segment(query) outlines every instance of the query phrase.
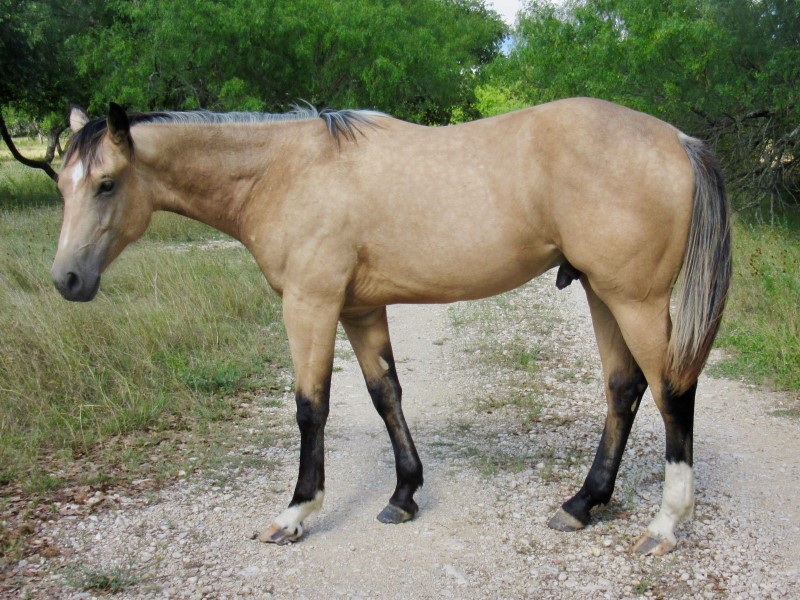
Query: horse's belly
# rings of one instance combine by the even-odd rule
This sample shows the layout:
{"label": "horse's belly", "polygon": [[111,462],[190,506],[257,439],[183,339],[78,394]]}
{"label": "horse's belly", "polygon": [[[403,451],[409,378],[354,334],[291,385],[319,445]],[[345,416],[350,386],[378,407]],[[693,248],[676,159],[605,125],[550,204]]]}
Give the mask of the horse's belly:
{"label": "horse's belly", "polygon": [[348,291],[348,304],[370,306],[380,306],[398,303],[443,303],[481,298],[501,293],[517,287],[558,264],[561,259],[561,252],[553,246],[542,246],[538,248],[501,249],[489,248],[474,248],[467,252],[415,252],[403,257],[394,256],[392,260],[375,260],[359,265]]}

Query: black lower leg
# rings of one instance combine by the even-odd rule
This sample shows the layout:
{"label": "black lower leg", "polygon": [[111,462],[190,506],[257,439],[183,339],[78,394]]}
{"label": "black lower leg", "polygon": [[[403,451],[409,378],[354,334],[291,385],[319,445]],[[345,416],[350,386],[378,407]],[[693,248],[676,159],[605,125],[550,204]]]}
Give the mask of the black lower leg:
{"label": "black lower leg", "polygon": [[390,504],[413,516],[418,510],[413,498],[414,493],[423,483],[423,469],[402,411],[401,402],[402,393],[391,352],[386,352],[381,356],[389,366],[381,380],[367,382],[367,386],[374,405],[387,427],[394,453],[397,479],[396,489],[390,500]]}
{"label": "black lower leg", "polygon": [[584,525],[588,524],[590,517],[590,510],[597,505],[608,503],[613,493],[615,482],[626,443],[647,384],[641,370],[637,368],[631,376],[612,375],[609,379],[609,400],[607,417],[602,435],[592,466],[580,491],[562,506],[565,511]]}
{"label": "black lower leg", "polygon": [[301,391],[296,393],[297,415],[297,421],[301,435],[300,464],[298,480],[290,506],[296,505],[314,500],[318,492],[323,491],[325,483],[324,464],[324,428],[327,420],[329,409],[329,389],[330,383],[328,380],[319,398],[313,398],[306,395]]}
{"label": "black lower leg", "polygon": [[697,383],[681,394],[676,394],[669,383],[665,382],[663,389],[663,398],[659,404],[659,408],[665,425],[666,449],[666,463],[685,463],[692,467],[693,461],[693,430],[694,412]]}

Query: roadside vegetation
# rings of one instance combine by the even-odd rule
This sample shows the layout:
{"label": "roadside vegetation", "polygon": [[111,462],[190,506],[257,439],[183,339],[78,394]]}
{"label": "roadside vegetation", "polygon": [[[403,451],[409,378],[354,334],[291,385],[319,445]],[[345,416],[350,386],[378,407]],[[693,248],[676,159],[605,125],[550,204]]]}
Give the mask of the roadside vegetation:
{"label": "roadside vegetation", "polygon": [[230,415],[235,403],[230,399],[237,391],[274,387],[276,374],[287,364],[278,301],[243,248],[211,249],[174,247],[173,242],[204,242],[218,235],[172,216],[156,221],[152,235],[133,248],[105,274],[102,289],[95,301],[88,304],[69,304],[60,297],[48,277],[60,225],[60,207],[41,207],[23,210],[3,210],[0,231],[0,371],[3,398],[0,407],[0,479],[33,491],[57,485],[58,462],[87,454],[103,439],[143,431],[193,428]]}
{"label": "roadside vegetation", "polygon": [[[211,465],[226,448],[232,424],[253,413],[246,407],[279,402],[285,383],[288,355],[278,301],[244,248],[222,243],[221,234],[188,219],[167,214],[157,214],[147,235],[106,272],[98,297],[90,304],[64,302],[50,280],[49,271],[60,229],[61,205],[55,186],[47,175],[0,160],[0,475],[0,551],[7,556],[24,554],[24,532],[32,529],[31,497],[46,503],[66,492],[81,496],[146,478],[152,487],[190,470]],[[259,442],[271,443],[266,425]]]}
{"label": "roadside vegetation", "polygon": [[800,229],[797,214],[793,223],[787,218],[779,225],[771,226],[761,223],[740,220],[734,228],[734,276],[731,293],[717,345],[727,349],[726,358],[711,371],[738,379],[745,379],[783,390],[800,391]]}

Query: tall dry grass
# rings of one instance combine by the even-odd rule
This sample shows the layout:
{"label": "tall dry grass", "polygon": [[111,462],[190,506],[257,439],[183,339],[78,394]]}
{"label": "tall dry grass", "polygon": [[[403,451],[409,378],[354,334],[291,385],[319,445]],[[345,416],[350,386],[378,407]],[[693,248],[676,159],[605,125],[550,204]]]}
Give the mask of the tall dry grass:
{"label": "tall dry grass", "polygon": [[189,426],[191,422],[224,418],[232,406],[229,396],[244,388],[270,386],[277,370],[287,364],[285,338],[279,316],[279,304],[251,258],[243,249],[174,249],[174,243],[217,236],[201,226],[172,216],[156,220],[152,237],[128,250],[104,275],[99,295],[92,303],[74,304],[63,301],[48,278],[60,224],[60,207],[0,211],[0,479],[36,487],[50,460],[61,461],[88,452],[103,439],[138,431]]}

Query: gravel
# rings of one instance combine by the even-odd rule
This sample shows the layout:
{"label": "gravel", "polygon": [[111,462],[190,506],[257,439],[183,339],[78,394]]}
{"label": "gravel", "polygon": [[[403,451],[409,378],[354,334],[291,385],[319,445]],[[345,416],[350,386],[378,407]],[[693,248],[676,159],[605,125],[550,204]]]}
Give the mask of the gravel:
{"label": "gravel", "polygon": [[106,499],[100,511],[55,514],[44,533],[56,555],[28,557],[16,567],[26,578],[19,597],[95,598],[115,590],[120,598],[652,598],[800,598],[800,466],[800,421],[772,412],[795,399],[733,381],[703,377],[700,384],[695,435],[697,499],[694,521],[678,528],[678,549],[664,558],[632,556],[630,548],[660,506],[663,465],[663,426],[650,398],[645,398],[628,445],[612,503],[597,510],[591,526],[576,534],[549,531],[546,520],[581,485],[599,439],[606,407],[589,315],[578,284],[558,293],[549,274],[511,294],[469,305],[390,307],[394,348],[404,392],[404,408],[425,467],[426,485],[416,494],[421,511],[414,521],[398,526],[381,525],[375,519],[394,487],[394,467],[388,438],[372,406],[352,354],[340,338],[326,441],[327,495],[322,513],[309,519],[302,542],[280,548],[248,540],[251,531],[264,526],[286,506],[296,477],[298,450],[290,391],[283,391],[284,407],[260,411],[242,427],[256,427],[269,418],[286,442],[267,448],[240,448],[237,452],[267,459],[268,469],[245,466],[191,474],[160,492],[141,495],[133,489]]}

